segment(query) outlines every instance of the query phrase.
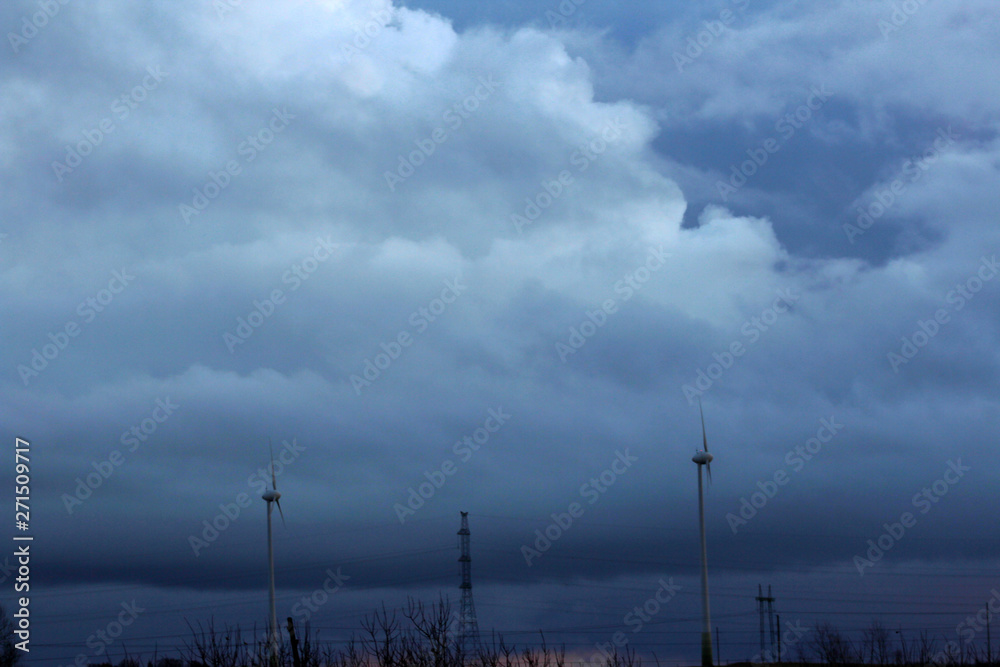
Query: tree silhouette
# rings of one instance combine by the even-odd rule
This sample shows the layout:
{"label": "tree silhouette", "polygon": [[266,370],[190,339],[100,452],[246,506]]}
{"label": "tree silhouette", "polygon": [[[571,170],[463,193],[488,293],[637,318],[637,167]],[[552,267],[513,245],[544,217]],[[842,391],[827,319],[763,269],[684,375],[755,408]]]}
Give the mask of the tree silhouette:
{"label": "tree silhouette", "polygon": [[17,664],[20,660],[21,654],[15,647],[14,636],[14,624],[8,616],[4,607],[0,603],[0,667],[11,667]]}

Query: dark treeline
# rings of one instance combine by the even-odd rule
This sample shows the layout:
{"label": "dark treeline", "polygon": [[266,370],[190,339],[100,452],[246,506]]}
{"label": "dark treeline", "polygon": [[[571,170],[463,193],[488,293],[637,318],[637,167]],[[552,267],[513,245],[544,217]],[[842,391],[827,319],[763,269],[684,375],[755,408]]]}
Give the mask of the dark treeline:
{"label": "dark treeline", "polygon": [[[459,646],[457,617],[445,600],[431,606],[411,600],[403,610],[387,610],[384,606],[363,620],[360,632],[345,643],[322,642],[309,628],[284,628],[275,663],[271,658],[271,649],[264,633],[255,629],[246,635],[238,626],[217,627],[214,621],[189,626],[192,634],[181,653],[182,657],[133,656],[123,647],[120,660],[91,666],[96,667],[530,667],[641,667],[644,658],[631,649],[622,652],[596,653],[588,659],[568,656],[564,647],[550,648],[542,635],[540,646],[518,648],[497,637],[483,641],[478,651],[463,655]],[[899,667],[941,667],[984,666],[996,663],[982,646],[934,637],[924,631],[908,639],[900,632],[888,630],[880,621],[875,621],[853,639],[826,621],[815,625],[800,642],[784,648],[781,664],[791,667],[815,667],[819,665]],[[747,663],[728,663],[734,667],[741,665],[777,664],[779,657],[766,652]],[[661,665],[655,654],[645,658],[648,665]]]}
{"label": "dark treeline", "polygon": [[793,652],[795,663],[816,663],[845,666],[852,665],[904,666],[911,667],[940,667],[995,664],[995,658],[988,654],[986,646],[978,646],[970,640],[961,642],[944,638],[936,638],[924,630],[907,639],[902,632],[889,630],[880,621],[876,620],[853,639],[828,622],[819,623],[814,628],[808,640],[795,646]]}

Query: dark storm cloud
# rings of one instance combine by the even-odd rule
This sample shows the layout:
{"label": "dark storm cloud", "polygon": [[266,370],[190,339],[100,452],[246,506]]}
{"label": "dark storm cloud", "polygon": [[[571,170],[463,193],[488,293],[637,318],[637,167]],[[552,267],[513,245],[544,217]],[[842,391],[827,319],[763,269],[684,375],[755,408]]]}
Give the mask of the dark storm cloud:
{"label": "dark storm cloud", "polygon": [[[75,586],[94,592],[104,610],[143,596],[135,629],[227,612],[244,624],[261,617],[267,441],[273,439],[288,526],[277,530],[280,599],[287,612],[340,566],[350,578],[313,621],[347,628],[379,601],[455,590],[457,510],[472,512],[480,618],[510,631],[622,623],[670,575],[684,587],[657,618],[693,627],[698,615],[694,448],[700,444],[696,400],[704,403],[715,480],[708,493],[709,550],[721,614],[736,637],[754,629],[742,615],[761,575],[783,584],[797,618],[815,622],[817,592],[844,589],[842,613],[860,613],[848,598],[887,591],[898,614],[914,601],[894,592],[894,581],[988,559],[997,534],[986,516],[966,509],[986,504],[995,488],[996,276],[996,92],[987,73],[997,53],[977,19],[989,6],[925,6],[891,31],[892,6],[848,2],[825,7],[723,2],[701,11],[579,3],[552,27],[546,13],[564,5],[496,4],[484,7],[328,1],[280,6],[155,3],[146,8],[65,4],[24,43],[2,51],[0,278],[3,284],[4,431],[36,445],[33,497],[38,537],[39,626],[83,644],[92,628],[69,627]],[[0,10],[3,25],[18,34],[40,5],[19,1]],[[986,567],[974,570],[953,614],[983,595]],[[859,575],[855,559],[891,539],[892,544]],[[954,483],[934,486],[958,460],[970,468]],[[606,642],[613,632],[589,631],[565,641]],[[905,512],[916,521],[894,536]]]}

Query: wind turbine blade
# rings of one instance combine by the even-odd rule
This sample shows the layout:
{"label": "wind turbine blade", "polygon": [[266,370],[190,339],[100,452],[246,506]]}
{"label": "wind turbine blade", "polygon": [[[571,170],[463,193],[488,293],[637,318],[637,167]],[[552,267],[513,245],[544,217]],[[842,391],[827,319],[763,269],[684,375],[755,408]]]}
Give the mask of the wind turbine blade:
{"label": "wind turbine blade", "polygon": [[[276,478],[275,473],[273,453],[273,449],[271,440],[270,435],[268,439],[269,443],[270,466],[272,474],[272,489],[276,491]],[[280,511],[280,505],[279,508]]]}
{"label": "wind turbine blade", "polygon": [[711,464],[709,462],[706,466],[707,473],[708,479],[709,484],[713,483],[712,482],[711,468]]}
{"label": "wind turbine blade", "polygon": [[281,508],[280,504],[280,500],[276,500],[274,501],[279,511],[279,513],[281,517],[283,525],[284,526],[286,525]]}
{"label": "wind turbine blade", "polygon": [[699,410],[701,418],[701,422],[703,433],[703,451],[708,451],[707,440],[702,405],[699,397]]}

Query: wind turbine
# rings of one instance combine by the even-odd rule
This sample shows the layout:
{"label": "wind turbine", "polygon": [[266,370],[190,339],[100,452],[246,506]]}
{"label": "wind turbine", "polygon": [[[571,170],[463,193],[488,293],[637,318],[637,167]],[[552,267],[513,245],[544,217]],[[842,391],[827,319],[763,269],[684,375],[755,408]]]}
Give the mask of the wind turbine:
{"label": "wind turbine", "polygon": [[698,498],[701,552],[701,584],[703,608],[703,622],[701,642],[702,646],[702,667],[712,667],[714,663],[712,648],[708,587],[706,540],[705,529],[702,472],[702,465],[706,466],[709,480],[711,483],[711,471],[710,464],[714,457],[708,451],[703,411],[699,399],[699,409],[703,434],[703,449],[697,451],[691,460],[697,464],[698,472]]}
{"label": "wind turbine", "polygon": [[265,491],[262,497],[267,502],[267,527],[268,549],[269,579],[269,599],[270,621],[269,628],[272,665],[277,663],[279,638],[276,612],[274,563],[272,533],[272,503],[277,506],[284,526],[283,513],[280,506],[280,499],[281,495],[276,488],[276,478],[274,466],[273,450],[270,438],[269,439],[269,452],[271,461],[272,489]]}

